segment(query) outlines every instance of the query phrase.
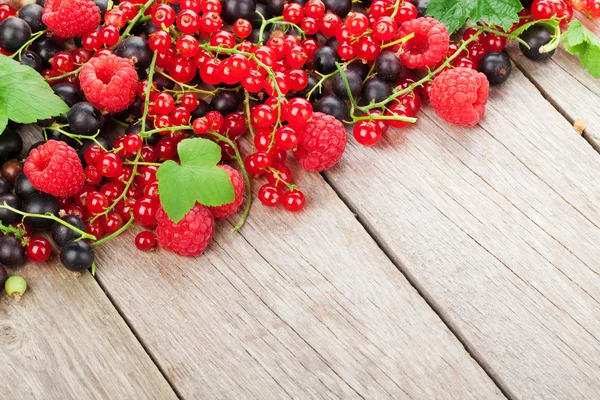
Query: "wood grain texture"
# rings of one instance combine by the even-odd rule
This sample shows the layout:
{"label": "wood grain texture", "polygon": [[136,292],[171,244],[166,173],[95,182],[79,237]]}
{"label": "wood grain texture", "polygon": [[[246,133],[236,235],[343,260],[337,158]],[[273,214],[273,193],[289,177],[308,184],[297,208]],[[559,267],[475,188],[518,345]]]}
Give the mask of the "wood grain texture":
{"label": "wood grain texture", "polygon": [[351,143],[341,163],[326,174],[330,183],[352,207],[403,271],[439,311],[512,398],[594,399],[600,397],[600,307],[600,210],[598,206],[600,197],[600,157],[517,69],[507,83],[492,90],[487,113],[479,126],[469,129],[454,128],[442,121],[427,106],[416,126],[401,132],[389,132],[383,144],[369,150]]}
{"label": "wood grain texture", "polygon": [[[28,264],[18,269],[8,270],[10,275],[21,275],[27,280],[28,289],[21,301],[17,302],[5,295],[3,287],[0,297],[0,397],[16,399],[177,399],[176,395],[93,277],[88,273],[77,276],[60,265],[59,260],[55,259],[43,264]],[[23,127],[21,131],[26,147],[40,138],[40,133],[32,127]]]}
{"label": "wood grain texture", "polygon": [[[539,62],[531,61],[521,54],[518,45],[513,44],[508,47],[508,53],[516,64],[538,88],[571,123],[580,118],[586,121],[587,127],[585,131],[586,138],[598,149],[600,149],[600,79],[593,78],[581,65],[577,56],[568,54],[561,46],[550,60]],[[599,19],[592,20],[580,14],[579,18],[585,26],[600,37],[600,23]]]}
{"label": "wood grain texture", "polygon": [[214,241],[203,255],[195,259],[182,258],[161,250],[148,254],[135,251],[132,242],[134,232],[129,232],[99,250],[98,278],[184,398],[258,398],[262,399],[309,398],[473,399],[503,398],[499,390],[372,240],[351,213],[319,175],[303,173],[298,176],[300,184],[309,195],[309,207],[300,216],[256,205],[241,233],[230,233],[234,221],[219,223]]}
{"label": "wood grain texture", "polygon": [[0,397],[7,399],[171,399],[177,398],[165,379],[89,273],[76,277],[57,262],[44,264],[28,265],[9,273],[21,275],[27,280],[29,288],[22,300],[17,302],[5,295],[3,289],[0,298]]}

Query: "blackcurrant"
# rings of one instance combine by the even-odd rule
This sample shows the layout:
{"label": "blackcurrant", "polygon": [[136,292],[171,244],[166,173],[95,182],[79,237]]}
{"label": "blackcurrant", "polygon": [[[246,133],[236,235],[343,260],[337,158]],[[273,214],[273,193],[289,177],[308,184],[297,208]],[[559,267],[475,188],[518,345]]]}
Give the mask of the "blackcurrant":
{"label": "blackcurrant", "polygon": [[[23,206],[23,211],[34,214],[50,214],[58,217],[59,207],[58,200],[50,194],[42,193],[38,193],[25,198]],[[47,230],[51,228],[53,224],[53,220],[45,218],[33,217],[28,217],[25,219],[29,226],[35,230]]]}
{"label": "blackcurrant", "polygon": [[[357,73],[353,71],[345,71],[345,75],[351,92],[353,97],[356,98],[360,96],[363,84],[361,77]],[[333,80],[332,87],[334,94],[342,99],[347,100],[349,99],[347,90],[341,74],[336,74]]]}
{"label": "blackcurrant", "polygon": [[91,245],[86,241],[81,240],[77,241],[71,241],[65,244],[60,253],[60,259],[62,264],[68,269],[72,271],[82,271],[90,268],[94,260],[94,251]]}
{"label": "blackcurrant", "polygon": [[402,66],[400,61],[393,51],[385,50],[387,51],[382,51],[375,61],[375,71],[378,77],[386,81],[390,82],[394,82],[398,80],[401,76],[402,72]]}
{"label": "blackcurrant", "polygon": [[7,235],[0,238],[0,264],[1,264],[8,268],[15,268],[21,265],[25,262],[26,258],[25,249],[20,242],[15,236]]}
{"label": "blackcurrant", "polygon": [[35,53],[31,51],[23,51],[20,56],[20,64],[28,66],[32,68],[38,72],[42,72],[44,66],[41,58]]}
{"label": "blackcurrant", "polygon": [[152,20],[148,20],[148,21],[138,25],[133,29],[132,28],[132,33],[135,35],[143,35],[148,36],[155,31],[161,28],[154,24]]}
{"label": "blackcurrant", "polygon": [[152,52],[146,39],[138,36],[132,36],[122,41],[115,53],[120,57],[132,60],[138,70],[144,70],[151,64],[152,56]]}
{"label": "blackcurrant", "polygon": [[324,97],[317,102],[314,107],[314,112],[321,112],[333,116],[337,119],[341,121],[347,119],[349,115],[349,110],[347,104],[343,100],[336,96],[332,95],[329,95]]}
{"label": "blackcurrant", "polygon": [[260,28],[263,19],[261,15],[266,19],[269,19],[273,17],[273,15],[269,9],[268,5],[261,3],[256,3],[256,9],[252,16],[250,20],[253,28]]}
{"label": "blackcurrant", "polygon": [[221,91],[216,94],[213,98],[211,102],[211,106],[213,110],[218,111],[221,115],[225,116],[231,113],[236,111],[238,105],[236,96],[233,92],[227,91]]}
{"label": "blackcurrant", "polygon": [[[260,34],[260,29],[253,29],[251,33],[246,39],[250,42],[255,44],[258,43]],[[264,43],[268,41],[270,37],[271,33],[272,25],[268,25],[267,27],[262,34],[262,43]]]}
{"label": "blackcurrant", "polygon": [[208,104],[205,100],[199,99],[198,98],[199,102],[197,107],[191,114],[191,120],[193,121],[194,119],[204,117],[207,113],[211,111],[211,107],[209,103]]}
{"label": "blackcurrant", "polygon": [[80,89],[72,83],[65,82],[63,83],[59,83],[53,86],[52,88],[55,94],[60,98],[70,107],[74,106],[75,104],[83,101],[83,95]]}
{"label": "blackcurrant", "polygon": [[175,84],[176,83],[161,74],[157,74],[153,75],[153,77],[154,82],[160,90],[164,90],[165,89],[170,90],[174,88]]}
{"label": "blackcurrant", "polygon": [[107,10],[109,1],[107,0],[93,0],[96,5],[100,10],[101,14],[103,17]]}
{"label": "blackcurrant", "polygon": [[228,0],[222,2],[222,7],[221,16],[226,23],[233,25],[237,19],[241,19],[239,18],[250,20],[256,9],[256,5],[254,0]]}
{"label": "blackcurrant", "polygon": [[359,61],[357,61],[350,64],[346,67],[348,71],[353,71],[357,73],[363,81],[365,80],[368,75],[370,71],[370,66],[367,64],[363,63]]}
{"label": "blackcurrant", "polygon": [[479,64],[478,70],[487,76],[490,85],[498,85],[504,83],[510,76],[512,67],[510,59],[505,53],[499,52],[493,52],[485,55],[481,60]]}
{"label": "blackcurrant", "polygon": [[23,19],[30,27],[32,32],[36,32],[40,31],[45,28],[42,22],[42,17],[43,7],[37,4],[25,4],[18,12],[19,18]]}
{"label": "blackcurrant", "polygon": [[16,159],[6,161],[2,166],[1,171],[2,176],[12,185],[15,181],[17,177],[23,170],[23,162]]}
{"label": "blackcurrant", "polygon": [[100,127],[101,121],[101,114],[90,102],[80,102],[73,105],[67,115],[67,119],[69,126],[71,132],[82,135],[92,135],[96,133]]}
{"label": "blackcurrant", "polygon": [[51,67],[49,61],[57,52],[62,50],[62,45],[57,41],[44,35],[35,41],[29,46],[28,50],[32,51],[39,55],[43,62],[45,68]]}
{"label": "blackcurrant", "polygon": [[339,44],[339,43],[336,37],[335,36],[331,36],[333,37],[328,38],[326,42],[325,41],[324,46],[329,47],[331,47],[337,55],[337,51]]}
{"label": "blackcurrant", "polygon": [[520,0],[521,4],[522,4],[523,8],[528,9],[526,8],[531,8],[533,1],[534,0]]}
{"label": "blackcurrant", "polygon": [[31,37],[32,30],[27,23],[22,19],[15,17],[9,17],[0,23],[0,47],[9,52],[17,52]]}
{"label": "blackcurrant", "polygon": [[0,136],[0,163],[3,163],[8,160],[18,156],[23,149],[23,142],[21,136],[16,131],[11,128],[7,128]]}
{"label": "blackcurrant", "polygon": [[46,142],[42,140],[43,141],[40,141],[33,143],[30,147],[27,152],[27,155],[29,155],[33,149],[34,149],[44,144]]}
{"label": "blackcurrant", "polygon": [[362,94],[361,99],[362,104],[369,104],[372,102],[378,103],[386,99],[391,96],[392,92],[392,88],[390,84],[383,80],[377,77],[373,77],[364,83],[362,90]]}
{"label": "blackcurrant", "polygon": [[0,194],[9,193],[10,193],[11,189],[11,186],[7,179],[3,178],[5,177],[0,177]]}
{"label": "blackcurrant", "polygon": [[323,0],[324,3],[327,9],[342,18],[346,17],[351,10],[352,6],[352,0]]}
{"label": "blackcurrant", "polygon": [[418,15],[420,17],[422,17],[426,15],[426,10],[430,0],[417,0],[412,3],[417,7]]}
{"label": "blackcurrant", "polygon": [[539,61],[549,59],[553,56],[555,50],[548,52],[541,53],[539,48],[549,43],[552,39],[552,34],[548,29],[541,25],[537,24],[532,26],[525,31],[520,37],[520,38],[529,45],[529,49],[522,43],[520,43],[520,48],[523,54],[528,58],[535,61]]}
{"label": "blackcurrant", "polygon": [[[303,90],[296,93],[296,97],[307,98],[309,92],[318,84],[319,80],[318,78],[309,74],[307,87]],[[324,94],[324,89],[321,84],[321,86],[314,90],[311,94],[308,100],[313,101],[318,100],[322,98]]]}
{"label": "blackcurrant", "polygon": [[[76,239],[80,237],[80,234],[74,231],[62,224],[55,222],[53,225],[51,233],[53,239],[57,246],[62,247],[68,242]],[[85,224],[78,216],[68,215],[60,219],[75,227],[83,231],[87,230]]]}
{"label": "blackcurrant", "polygon": [[25,200],[29,196],[40,193],[31,183],[25,174],[21,172],[17,177],[14,184],[15,193],[21,200]]}
{"label": "blackcurrant", "polygon": [[328,74],[336,70],[336,66],[335,64],[338,59],[337,54],[333,48],[329,47],[322,47],[315,52],[313,61],[315,69],[322,74]]}
{"label": "blackcurrant", "polygon": [[275,16],[281,16],[283,13],[284,7],[286,3],[284,0],[266,0],[266,5],[271,14]]}

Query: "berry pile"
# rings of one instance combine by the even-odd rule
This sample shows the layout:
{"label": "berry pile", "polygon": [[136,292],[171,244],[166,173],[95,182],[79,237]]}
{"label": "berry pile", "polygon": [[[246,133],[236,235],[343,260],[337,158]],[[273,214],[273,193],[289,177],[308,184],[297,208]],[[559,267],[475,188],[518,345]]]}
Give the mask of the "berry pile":
{"label": "berry pile", "polygon": [[[306,197],[295,181],[291,166],[296,162],[305,171],[324,171],[341,160],[348,138],[343,124],[353,124],[353,140],[367,147],[378,143],[389,127],[404,128],[414,122],[423,102],[428,101],[444,121],[463,126],[475,126],[484,115],[490,86],[504,83],[511,73],[511,62],[503,51],[509,40],[518,40],[526,56],[534,60],[549,58],[557,44],[548,20],[557,26],[568,23],[574,15],[571,5],[561,0],[524,1],[519,23],[508,31],[492,26],[475,24],[452,36],[442,22],[423,15],[427,1],[375,0],[355,5],[349,0],[188,0],[166,1],[40,0],[16,10],[8,3],[0,3],[0,53],[38,71],[71,111],[37,123],[44,131],[43,140],[31,146],[24,161],[16,160],[23,146],[13,126],[1,135],[0,155],[5,161],[0,189],[0,263],[8,267],[19,266],[26,258],[43,263],[53,251],[50,242],[37,234],[49,229],[65,266],[77,272],[94,266],[94,247],[118,235],[135,223],[144,228],[135,238],[135,246],[144,252],[159,246],[185,256],[199,256],[214,237],[215,221],[227,218],[245,206],[238,230],[249,212],[252,196],[250,176],[261,181],[257,196],[262,205],[298,213],[306,206]],[[221,154],[182,154],[185,141],[210,140]],[[160,170],[182,167],[180,194],[168,193],[167,173]],[[570,2],[597,17],[600,0]],[[242,137],[247,137],[250,150],[242,157],[239,146]],[[227,164],[235,160],[237,169]],[[115,126],[123,127],[117,136]]]}

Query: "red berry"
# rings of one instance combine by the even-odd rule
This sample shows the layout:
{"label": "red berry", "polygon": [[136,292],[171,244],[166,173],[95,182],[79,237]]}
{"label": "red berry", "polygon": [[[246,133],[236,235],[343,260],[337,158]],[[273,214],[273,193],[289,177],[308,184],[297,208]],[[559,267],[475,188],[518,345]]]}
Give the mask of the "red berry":
{"label": "red berry", "polygon": [[313,110],[312,106],[309,101],[303,98],[298,97],[290,100],[286,106],[284,116],[290,126],[295,128],[305,126],[313,115]]}
{"label": "red berry", "polygon": [[148,231],[144,231],[137,234],[135,238],[135,246],[141,251],[149,251],[156,247],[157,240],[155,236],[152,232]]}
{"label": "red berry", "polygon": [[416,19],[418,15],[418,10],[414,4],[408,2],[404,2],[404,3],[399,9],[394,19],[398,24],[402,24],[409,21]]}
{"label": "red berry", "polygon": [[297,132],[292,128],[288,126],[284,126],[277,129],[275,133],[275,142],[277,147],[282,150],[289,150],[293,149],[300,143],[301,139]]}
{"label": "red berry", "polygon": [[112,47],[118,43],[120,37],[119,30],[115,27],[108,25],[102,28],[99,32],[98,37],[99,41],[106,47]]}
{"label": "red berry", "polygon": [[143,197],[137,201],[133,209],[133,213],[135,220],[139,223],[144,226],[150,226],[154,225],[156,221],[155,216],[157,211],[160,206],[159,202],[152,198]]}
{"label": "red berry", "polygon": [[34,237],[30,239],[28,244],[26,248],[26,254],[29,259],[34,262],[44,262],[48,260],[51,254],[52,250],[52,246],[50,242],[45,238],[41,237]]}
{"label": "red berry", "polygon": [[161,53],[166,53],[171,47],[171,36],[165,31],[161,30],[157,30],[149,35],[148,42],[149,47],[154,51]]}
{"label": "red berry", "polygon": [[191,60],[183,57],[176,57],[172,62],[169,69],[169,73],[174,80],[181,83],[186,83],[191,81],[195,77],[196,73],[196,69],[193,64]]}
{"label": "red berry", "polygon": [[135,134],[130,134],[126,136],[125,135],[125,140],[123,142],[123,147],[126,152],[130,154],[134,154],[137,151],[142,148],[143,142],[143,141],[139,135]]}
{"label": "red berry", "polygon": [[546,0],[534,0],[531,7],[531,13],[534,19],[537,20],[549,19],[553,17],[556,12],[555,7],[553,2]]}
{"label": "red berry", "polygon": [[248,173],[251,175],[260,175],[264,173],[267,168],[271,165],[272,161],[272,157],[263,152],[259,152],[248,155],[244,160],[244,164]]}
{"label": "red berry", "polygon": [[271,207],[275,207],[280,203],[281,199],[281,194],[277,188],[269,184],[264,184],[259,190],[258,194],[258,198],[261,203],[266,206]]}
{"label": "red berry", "polygon": [[176,22],[177,27],[182,33],[191,35],[197,33],[200,28],[200,16],[196,13],[191,10],[183,10],[177,15]]}
{"label": "red berry", "polygon": [[282,203],[284,207],[287,211],[293,212],[297,212],[301,211],[304,207],[306,202],[304,194],[300,191],[295,189],[289,191],[285,193],[282,198]]}
{"label": "red berry", "polygon": [[353,127],[353,135],[356,141],[360,144],[364,146],[370,146],[374,145],[378,143],[381,137],[381,131],[378,125],[371,121],[360,121]]}
{"label": "red berry", "polygon": [[482,43],[484,47],[487,52],[501,52],[506,47],[507,41],[506,37],[498,36],[492,33],[489,33],[483,38]]}
{"label": "red berry", "polygon": [[296,24],[300,24],[304,15],[304,10],[302,6],[298,4],[294,3],[284,5],[283,17],[285,21],[290,22]]}
{"label": "red berry", "polygon": [[345,25],[348,31],[351,36],[359,36],[365,32],[369,25],[369,21],[366,15],[362,13],[356,12],[358,13],[351,12],[347,17],[345,21]]}
{"label": "red berry", "polygon": [[396,34],[398,26],[396,22],[392,18],[387,16],[383,16],[378,19],[373,25],[373,35],[379,40],[384,41],[388,41],[394,38]]}
{"label": "red berry", "polygon": [[266,173],[266,177],[269,184],[275,187],[280,190],[284,189],[288,185],[292,183],[293,176],[290,168],[285,165],[278,165],[280,166],[273,167]]}
{"label": "red berry", "polygon": [[101,175],[110,178],[114,178],[120,175],[123,167],[121,158],[116,154],[111,152],[107,152],[102,155],[99,159],[96,165]]}
{"label": "red berry", "polygon": [[153,103],[151,106],[151,112],[154,114],[166,115],[171,113],[175,107],[175,102],[173,97],[170,93],[162,92],[153,97]]}
{"label": "red berry", "polygon": [[92,192],[87,196],[86,205],[87,209],[93,214],[99,214],[103,212],[108,208],[109,204],[109,200],[104,194],[97,192]]}
{"label": "red berry", "polygon": [[277,112],[270,107],[264,104],[255,106],[251,113],[251,121],[252,125],[260,128],[264,128],[272,126],[277,122]]}
{"label": "red berry", "polygon": [[235,35],[242,39],[246,38],[251,34],[252,30],[252,26],[251,24],[248,20],[244,19],[239,19],[234,23],[233,27],[233,31]]}
{"label": "red berry", "polygon": [[329,36],[335,36],[337,32],[340,25],[342,25],[342,21],[340,17],[335,14],[331,13],[327,13],[323,18],[320,25],[320,30],[324,35]]}
{"label": "red berry", "polygon": [[104,217],[102,222],[103,224],[104,232],[109,235],[119,230],[123,225],[123,220],[121,216],[115,211],[111,211]]}
{"label": "red berry", "polygon": [[190,93],[186,93],[181,96],[180,101],[181,106],[183,106],[187,111],[192,112],[198,107],[199,103],[199,101],[195,94]]}
{"label": "red berry", "polygon": [[189,35],[184,35],[177,39],[176,44],[176,48],[181,55],[183,57],[187,58],[191,58],[195,56],[199,51],[199,43],[197,39],[193,36]]}

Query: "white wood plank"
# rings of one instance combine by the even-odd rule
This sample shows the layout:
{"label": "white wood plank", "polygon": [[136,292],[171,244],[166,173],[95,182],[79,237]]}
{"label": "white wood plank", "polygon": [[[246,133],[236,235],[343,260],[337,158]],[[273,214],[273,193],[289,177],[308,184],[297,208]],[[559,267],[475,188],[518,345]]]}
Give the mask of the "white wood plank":
{"label": "white wood plank", "polygon": [[[535,84],[542,92],[561,112],[572,124],[578,119],[584,120],[587,126],[585,132],[586,138],[600,150],[600,79],[593,78],[581,65],[577,56],[568,54],[561,46],[550,60],[543,62],[533,62],[522,55],[518,47],[514,44],[508,47],[508,53],[516,64]],[[590,30],[600,36],[600,21],[591,19],[579,14],[580,21]]]}
{"label": "white wood plank", "polygon": [[132,231],[100,250],[98,277],[184,398],[378,398],[463,399],[502,398],[499,390],[377,246],[331,189],[315,174],[299,174],[299,182],[309,195],[309,207],[298,216],[256,205],[241,233],[231,233],[232,223],[220,223],[215,239],[205,254],[195,259],[181,258],[160,250],[153,255],[133,251]]}
{"label": "white wood plank", "polygon": [[5,295],[3,288],[0,301],[0,398],[9,399],[163,399],[173,399],[177,398],[165,379],[89,273],[77,277],[56,262],[39,265],[30,264],[10,272],[24,276],[30,286],[20,302],[16,302]]}
{"label": "white wood plank", "polygon": [[381,146],[368,149],[351,144],[341,164],[326,174],[331,184],[362,218],[394,260],[440,311],[509,394],[517,398],[554,398],[565,399],[596,398],[600,397],[600,344],[597,333],[600,329],[600,263],[600,209],[598,205],[600,189],[600,157],[518,70],[505,85],[492,90],[488,111],[479,126],[471,129],[454,128],[442,122],[429,107],[416,125],[402,132],[390,132]]}

